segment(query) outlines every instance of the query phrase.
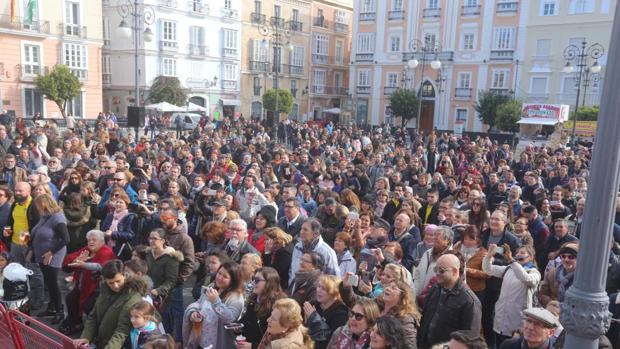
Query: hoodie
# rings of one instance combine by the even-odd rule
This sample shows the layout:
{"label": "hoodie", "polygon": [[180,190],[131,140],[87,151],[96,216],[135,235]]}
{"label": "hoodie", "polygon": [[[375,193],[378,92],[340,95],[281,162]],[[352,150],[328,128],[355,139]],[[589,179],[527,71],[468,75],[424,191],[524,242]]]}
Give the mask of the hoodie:
{"label": "hoodie", "polygon": [[166,298],[177,283],[179,272],[179,265],[184,259],[183,254],[173,248],[168,246],[158,258],[154,258],[153,251],[149,248],[146,252],[146,260],[148,267],[147,275],[152,279],[153,287],[162,298]]}

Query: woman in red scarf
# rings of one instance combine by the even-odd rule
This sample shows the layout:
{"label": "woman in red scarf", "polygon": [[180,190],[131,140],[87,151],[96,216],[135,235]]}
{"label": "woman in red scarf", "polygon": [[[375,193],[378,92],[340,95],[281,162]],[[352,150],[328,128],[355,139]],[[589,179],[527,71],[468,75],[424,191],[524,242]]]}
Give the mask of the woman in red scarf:
{"label": "woman in red scarf", "polygon": [[[73,289],[65,296],[65,302],[67,305],[67,316],[60,325],[59,330],[63,333],[69,335],[80,332],[83,327],[81,319],[83,314],[91,311],[96,299],[98,286],[100,281],[99,272],[102,266],[108,261],[117,258],[110,247],[105,244],[105,233],[99,230],[92,230],[87,233],[87,246],[80,249],[66,256],[63,262],[63,269],[67,272],[73,271]],[[80,302],[74,302],[77,297]]]}

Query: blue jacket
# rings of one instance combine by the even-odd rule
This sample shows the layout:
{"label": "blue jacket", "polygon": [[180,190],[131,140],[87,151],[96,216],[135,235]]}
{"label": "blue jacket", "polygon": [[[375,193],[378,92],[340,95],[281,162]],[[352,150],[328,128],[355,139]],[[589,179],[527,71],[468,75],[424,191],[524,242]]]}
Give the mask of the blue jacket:
{"label": "blue jacket", "polygon": [[[132,185],[127,185],[125,189],[125,191],[129,198],[131,202],[131,204],[135,205],[138,204],[138,195],[135,190],[130,186]],[[107,203],[110,197],[111,192],[113,188],[114,187],[110,187],[108,188],[107,188],[102,196],[101,200],[98,207],[99,210],[105,210],[105,206]]]}
{"label": "blue jacket", "polygon": [[[134,239],[135,235],[135,224],[137,221],[136,215],[133,213],[129,213],[118,222],[116,231],[113,231],[111,238],[115,243],[114,252],[117,253],[122,245],[127,242],[131,243]],[[101,223],[100,227],[103,232],[109,229],[112,223],[113,219],[113,213],[109,213]]]}

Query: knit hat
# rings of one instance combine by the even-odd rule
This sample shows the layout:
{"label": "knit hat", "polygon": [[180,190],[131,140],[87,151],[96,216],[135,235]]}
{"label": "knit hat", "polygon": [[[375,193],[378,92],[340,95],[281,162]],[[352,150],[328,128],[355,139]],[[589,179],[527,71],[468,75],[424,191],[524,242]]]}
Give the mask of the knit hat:
{"label": "knit hat", "polygon": [[577,243],[565,243],[559,250],[557,255],[568,254],[575,256],[577,256],[579,248]]}

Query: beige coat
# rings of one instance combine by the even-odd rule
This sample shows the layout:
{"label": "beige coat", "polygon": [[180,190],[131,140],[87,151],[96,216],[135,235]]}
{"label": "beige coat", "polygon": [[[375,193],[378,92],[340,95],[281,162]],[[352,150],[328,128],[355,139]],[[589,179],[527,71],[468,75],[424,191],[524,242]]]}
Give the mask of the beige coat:
{"label": "beige coat", "polygon": [[266,346],[266,349],[296,349],[305,348],[304,345],[303,335],[300,328],[290,333],[285,337],[273,341]]}

